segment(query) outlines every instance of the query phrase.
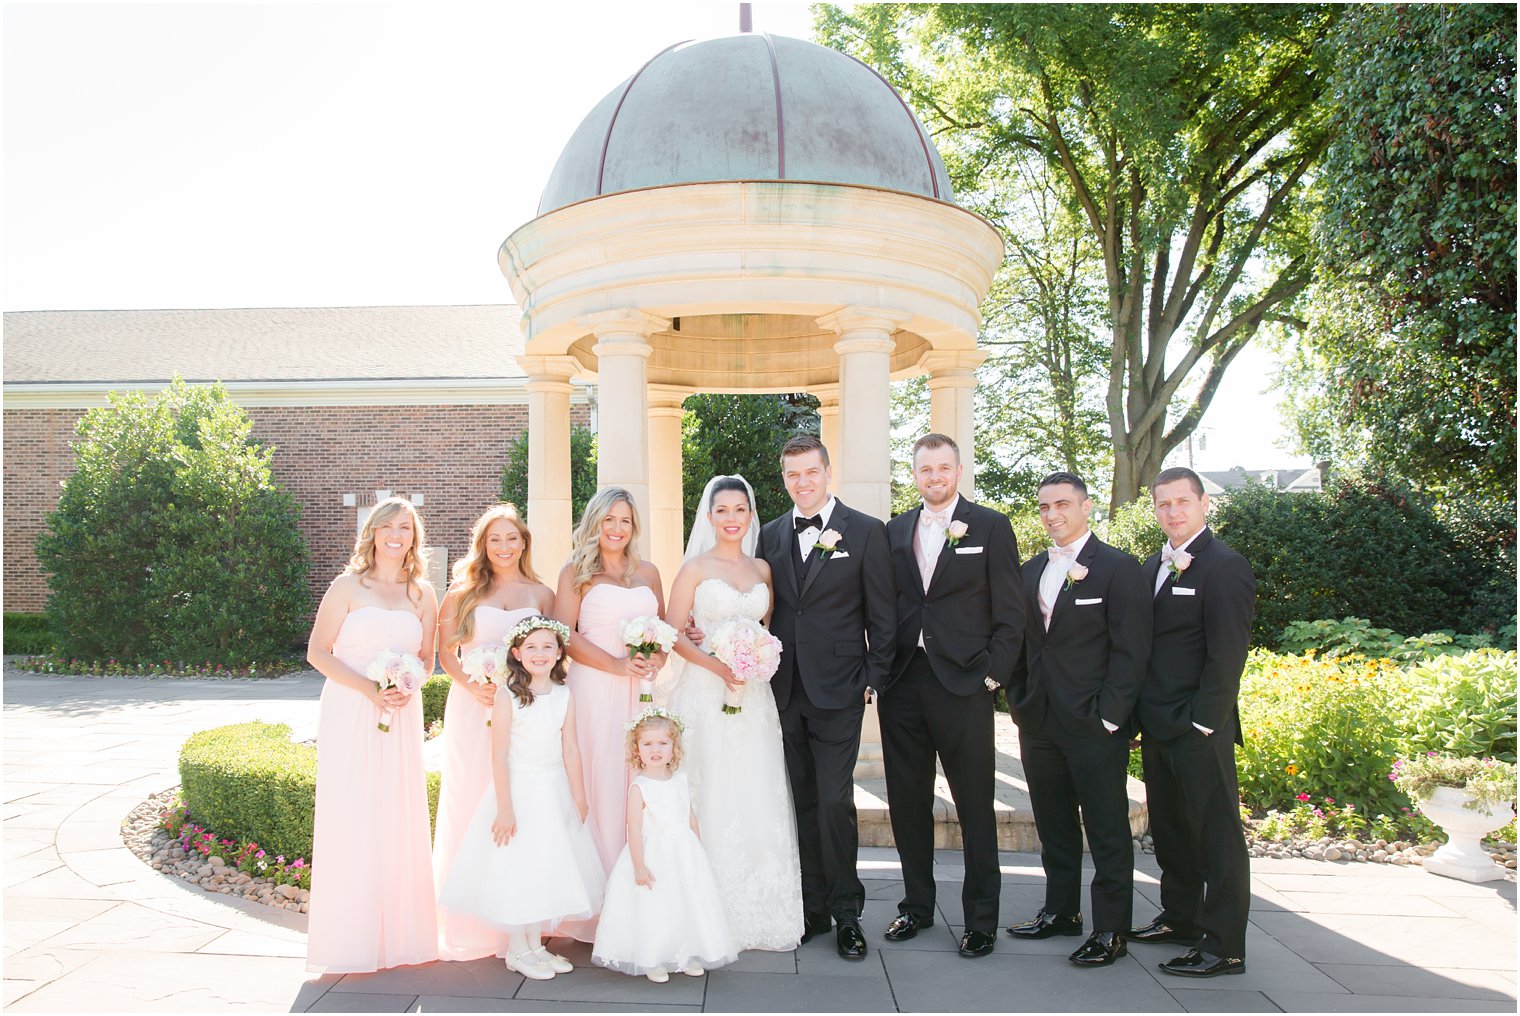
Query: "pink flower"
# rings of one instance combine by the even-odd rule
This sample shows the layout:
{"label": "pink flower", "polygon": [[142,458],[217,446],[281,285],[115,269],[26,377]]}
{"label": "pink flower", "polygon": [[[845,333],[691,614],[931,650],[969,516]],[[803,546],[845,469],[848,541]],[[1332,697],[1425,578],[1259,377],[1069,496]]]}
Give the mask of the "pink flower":
{"label": "pink flower", "polygon": [[415,693],[421,685],[415,673],[408,669],[403,669],[396,680],[396,687],[404,693],[410,695]]}
{"label": "pink flower", "polygon": [[842,535],[834,529],[828,529],[821,533],[814,545],[813,549],[818,549],[828,554],[837,551],[838,545],[842,539]]}
{"label": "pink flower", "polygon": [[1088,568],[1074,562],[1068,571],[1065,583],[1065,588],[1069,589],[1087,577],[1089,573]]}
{"label": "pink flower", "polygon": [[950,523],[947,527],[945,533],[946,542],[953,547],[966,535],[968,528],[964,521],[956,520]]}
{"label": "pink flower", "polygon": [[1295,798],[1301,802],[1307,802],[1312,798],[1306,793],[1301,793]]}
{"label": "pink flower", "polygon": [[1191,554],[1184,550],[1178,550],[1173,556],[1172,560],[1168,562],[1167,566],[1174,576],[1178,576],[1189,568],[1192,560]]}

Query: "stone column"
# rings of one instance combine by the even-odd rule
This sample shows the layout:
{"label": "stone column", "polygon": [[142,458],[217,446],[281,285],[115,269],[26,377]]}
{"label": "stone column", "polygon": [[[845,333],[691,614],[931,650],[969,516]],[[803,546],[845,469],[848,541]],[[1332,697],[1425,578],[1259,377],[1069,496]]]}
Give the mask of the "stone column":
{"label": "stone column", "polygon": [[570,396],[573,389],[569,380],[579,369],[576,360],[567,356],[522,356],[517,359],[529,378],[526,388],[529,395],[528,503],[524,506],[533,538],[536,567],[542,576],[552,576],[569,554],[575,521],[572,517]]}
{"label": "stone column", "polygon": [[684,556],[683,513],[682,403],[692,391],[672,386],[655,385],[648,388],[650,513],[647,522],[649,538],[646,544],[648,556],[658,568],[667,594]]}
{"label": "stone column", "polygon": [[845,479],[845,469],[846,463],[842,461],[842,448],[840,442],[840,384],[831,384],[813,387],[810,392],[819,399],[820,437],[824,445],[830,451],[833,478],[836,489]]}
{"label": "stone column", "polygon": [[[599,403],[598,456],[598,489],[616,485],[627,489],[633,496],[642,527],[647,531],[651,520],[649,469],[649,404],[647,386],[647,361],[653,351],[647,337],[668,327],[669,322],[630,308],[588,315],[583,321],[598,340],[593,349],[598,358]],[[639,541],[638,553],[646,557],[650,551],[647,535]]]}
{"label": "stone column", "polygon": [[891,336],[898,325],[910,318],[908,314],[873,308],[851,307],[819,319],[820,325],[839,334],[834,348],[840,357],[839,449],[830,449],[836,461],[843,464],[846,480],[834,484],[839,497],[852,507],[886,521],[890,513],[890,355],[896,346]]}
{"label": "stone column", "polygon": [[930,428],[934,431],[945,434],[957,442],[964,467],[958,491],[969,499],[975,498],[974,445],[974,395],[977,384],[976,369],[987,357],[985,349],[932,350],[923,358],[922,365],[928,370],[931,410]]}

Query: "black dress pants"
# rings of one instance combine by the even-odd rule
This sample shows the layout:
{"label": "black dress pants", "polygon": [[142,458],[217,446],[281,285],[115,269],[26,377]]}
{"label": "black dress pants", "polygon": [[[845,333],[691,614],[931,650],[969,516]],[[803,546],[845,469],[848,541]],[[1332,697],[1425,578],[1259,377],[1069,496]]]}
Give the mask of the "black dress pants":
{"label": "black dress pants", "polygon": [[786,708],[780,710],[784,755],[796,813],[803,902],[805,914],[829,913],[834,919],[860,917],[866,893],[857,873],[858,830],[854,794],[854,770],[858,756],[864,707],[863,702],[841,709],[823,709],[810,702],[800,679],[795,682]]}

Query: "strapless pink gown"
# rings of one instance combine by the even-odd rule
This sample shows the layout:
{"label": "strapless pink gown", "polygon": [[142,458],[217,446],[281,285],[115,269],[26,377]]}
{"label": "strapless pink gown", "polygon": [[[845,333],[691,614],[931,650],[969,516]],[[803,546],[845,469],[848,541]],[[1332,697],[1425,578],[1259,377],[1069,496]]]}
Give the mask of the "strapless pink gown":
{"label": "strapless pink gown", "polygon": [[[442,751],[442,778],[432,854],[434,883],[441,894],[462,839],[482,798],[493,787],[490,764],[491,730],[485,725],[490,713],[458,682],[453,682],[447,699]],[[439,954],[442,959],[463,961],[504,954],[508,935],[482,920],[456,910],[438,908]],[[504,642],[521,619],[541,613],[533,607],[504,610],[486,604],[474,608],[474,631],[471,640],[459,646],[460,658],[480,645]]]}
{"label": "strapless pink gown", "polygon": [[[610,872],[626,843],[626,803],[633,772],[626,765],[626,725],[639,710],[640,682],[570,661],[567,680],[575,707],[578,739],[589,808],[588,824],[604,869]],[[609,583],[590,586],[582,597],[577,625],[577,632],[617,659],[628,655],[621,631],[630,619],[657,614],[658,602],[654,591],[645,586],[625,587]],[[595,920],[563,923],[558,931],[585,942],[595,939]]]}
{"label": "strapless pink gown", "polygon": [[[394,716],[389,733],[376,729],[381,712],[359,692],[330,679],[321,692],[318,734],[318,766],[307,962],[308,969],[331,973],[357,973],[433,961],[438,956],[434,893],[429,855],[429,824],[422,750],[422,696],[418,694]],[[421,621],[409,611],[368,606],[350,611],[341,625],[332,653],[362,675],[381,650],[417,654],[421,648]]]}

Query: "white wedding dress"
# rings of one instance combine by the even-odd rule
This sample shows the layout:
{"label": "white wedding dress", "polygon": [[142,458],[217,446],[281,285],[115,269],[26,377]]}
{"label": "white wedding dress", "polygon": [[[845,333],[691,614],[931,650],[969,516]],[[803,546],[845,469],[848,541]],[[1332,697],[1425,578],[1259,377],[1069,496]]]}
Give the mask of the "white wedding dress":
{"label": "white wedding dress", "polygon": [[[710,859],[731,931],[740,949],[791,950],[797,946],[804,928],[795,815],[785,766],[778,712],[769,682],[752,682],[745,687],[740,714],[723,714],[724,682],[706,669],[686,663],[668,703],[685,721],[683,772],[687,773],[704,847]],[[719,578],[702,580],[694,592],[693,613],[698,627],[709,634],[725,621],[740,617],[759,621],[769,611],[769,588],[762,582],[743,592]]]}

